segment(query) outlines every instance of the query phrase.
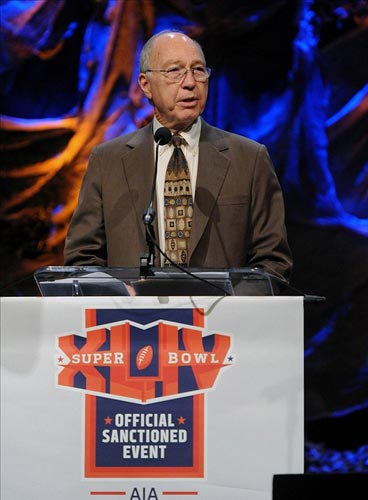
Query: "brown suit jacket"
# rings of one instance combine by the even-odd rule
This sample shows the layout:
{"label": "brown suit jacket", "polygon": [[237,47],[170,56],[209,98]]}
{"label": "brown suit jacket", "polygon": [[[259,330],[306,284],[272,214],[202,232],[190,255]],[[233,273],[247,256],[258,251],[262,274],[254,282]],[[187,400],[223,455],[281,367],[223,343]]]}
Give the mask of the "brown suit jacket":
{"label": "brown suit jacket", "polygon": [[[190,244],[189,266],[209,268],[248,267],[263,267],[267,271],[288,278],[292,261],[285,230],[283,197],[275,171],[265,146],[241,136],[212,127],[203,120],[199,148],[199,161]],[[90,265],[116,267],[123,266],[139,267],[140,256],[147,252],[144,227],[142,216],[149,202],[154,173],[152,123],[141,129],[97,146],[92,152],[87,170],[82,184],[78,205],[72,218],[65,245],[65,265]]]}

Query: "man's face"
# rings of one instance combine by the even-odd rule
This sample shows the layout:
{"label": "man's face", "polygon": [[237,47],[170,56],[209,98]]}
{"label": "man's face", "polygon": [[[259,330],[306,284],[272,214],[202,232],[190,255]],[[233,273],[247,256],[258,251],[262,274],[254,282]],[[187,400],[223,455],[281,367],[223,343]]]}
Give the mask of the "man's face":
{"label": "man's face", "polygon": [[[195,80],[192,72],[188,71],[185,76],[178,82],[171,81],[162,73],[158,72],[140,73],[139,78],[139,83],[146,97],[154,103],[156,117],[160,123],[175,132],[185,129],[201,114],[205,107],[208,90],[208,80],[202,83]],[[174,68],[181,68],[188,69],[198,66],[206,66],[201,52],[191,39],[180,33],[170,33],[158,37],[154,42],[151,54],[150,69],[157,70],[166,70]]]}

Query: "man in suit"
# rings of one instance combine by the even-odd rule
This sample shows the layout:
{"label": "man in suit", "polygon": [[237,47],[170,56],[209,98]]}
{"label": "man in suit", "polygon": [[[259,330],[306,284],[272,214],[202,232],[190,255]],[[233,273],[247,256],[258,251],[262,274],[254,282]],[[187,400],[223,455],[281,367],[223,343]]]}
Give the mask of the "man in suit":
{"label": "man in suit", "polygon": [[[176,31],[164,31],[152,37],[143,48],[140,59],[139,85],[147,98],[153,103],[155,114],[154,121],[139,130],[100,145],[93,150],[82,186],[78,205],[72,218],[65,246],[65,265],[128,266],[139,267],[140,257],[148,251],[142,216],[149,203],[154,173],[154,132],[162,126],[169,128],[173,135],[179,134],[184,140],[182,147],[189,171],[193,198],[193,210],[185,265],[204,268],[258,267],[287,280],[291,271],[292,261],[285,230],[283,198],[277,177],[265,146],[240,136],[212,127],[200,117],[206,103],[210,72],[199,44],[184,34]],[[156,189],[156,218],[154,227],[161,249],[165,249],[165,235],[167,231],[163,214],[165,209],[164,187],[166,167],[174,148],[171,143],[159,147]]]}

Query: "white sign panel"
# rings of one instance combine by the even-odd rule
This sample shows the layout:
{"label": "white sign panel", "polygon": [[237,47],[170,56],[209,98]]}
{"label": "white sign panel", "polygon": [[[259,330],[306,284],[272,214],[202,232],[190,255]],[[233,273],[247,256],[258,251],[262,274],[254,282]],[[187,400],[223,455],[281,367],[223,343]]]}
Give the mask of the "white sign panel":
{"label": "white sign panel", "polygon": [[195,498],[209,500],[270,500],[273,474],[302,473],[304,465],[303,410],[303,303],[300,297],[237,297],[95,298],[72,297],[68,298],[1,298],[1,463],[1,499],[6,500],[55,500],[123,497],[130,500],[161,500]]}

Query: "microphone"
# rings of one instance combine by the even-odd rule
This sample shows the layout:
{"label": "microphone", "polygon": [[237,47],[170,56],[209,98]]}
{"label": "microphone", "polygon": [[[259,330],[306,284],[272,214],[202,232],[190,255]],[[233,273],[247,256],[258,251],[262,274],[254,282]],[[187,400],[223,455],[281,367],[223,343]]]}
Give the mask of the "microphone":
{"label": "microphone", "polygon": [[161,127],[156,130],[156,131],[154,135],[154,139],[157,144],[160,145],[166,145],[171,139],[172,135],[170,130],[166,127]]}
{"label": "microphone", "polygon": [[146,240],[148,247],[148,254],[142,257],[141,258],[141,274],[145,277],[150,274],[149,270],[154,264],[155,255],[154,252],[156,241],[154,230],[152,225],[156,215],[153,207],[156,187],[158,164],[158,150],[160,145],[166,145],[171,139],[172,135],[170,130],[166,127],[159,127],[154,135],[154,140],[156,143],[156,149],[154,173],[149,204],[143,215],[143,220],[146,230]]}

